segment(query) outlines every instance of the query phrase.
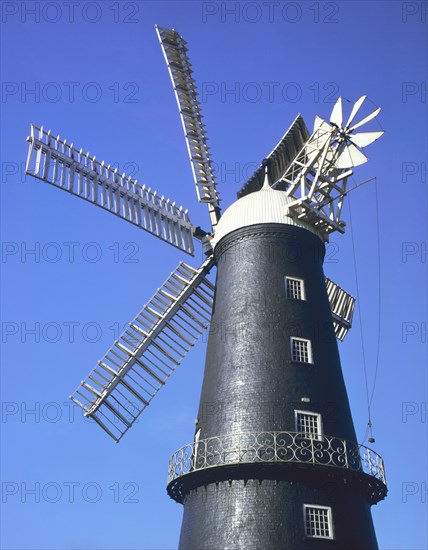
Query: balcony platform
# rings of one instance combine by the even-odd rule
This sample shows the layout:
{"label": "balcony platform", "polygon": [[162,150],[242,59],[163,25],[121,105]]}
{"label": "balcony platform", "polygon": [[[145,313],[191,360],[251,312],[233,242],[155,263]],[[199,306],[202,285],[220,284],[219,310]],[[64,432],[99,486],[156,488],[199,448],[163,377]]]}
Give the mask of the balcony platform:
{"label": "balcony platform", "polygon": [[318,484],[323,483],[335,483],[351,486],[363,494],[372,505],[385,498],[387,491],[385,472],[382,458],[374,451],[364,446],[335,437],[321,435],[318,439],[307,438],[301,432],[247,432],[209,438],[185,446],[175,452],[170,459],[169,465],[167,490],[170,497],[181,503],[189,491],[203,485],[224,481],[257,479],[261,481],[267,479],[282,481],[298,481]]}

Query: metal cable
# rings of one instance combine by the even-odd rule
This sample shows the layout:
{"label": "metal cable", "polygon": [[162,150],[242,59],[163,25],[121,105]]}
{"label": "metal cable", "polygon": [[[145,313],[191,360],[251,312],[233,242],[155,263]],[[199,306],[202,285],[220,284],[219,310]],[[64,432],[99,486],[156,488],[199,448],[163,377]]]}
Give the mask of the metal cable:
{"label": "metal cable", "polygon": [[376,217],[377,238],[378,266],[378,326],[377,335],[378,333],[375,371],[372,392],[370,398],[369,406],[371,406],[374,396],[377,379],[380,351],[380,344],[381,322],[381,273],[380,250],[380,239],[379,218],[378,199],[378,195],[377,186],[375,186],[375,195]]}
{"label": "metal cable", "polygon": [[365,351],[363,331],[362,324],[361,305],[359,289],[356,258],[354,236],[352,217],[351,201],[349,196],[348,206],[349,204],[349,214],[351,233],[352,250],[353,254],[354,269],[356,285],[357,303],[359,322],[361,340],[361,344],[363,363],[365,383],[367,404],[368,418],[367,428],[363,439],[362,444],[364,444],[367,438],[368,433],[371,429],[372,422],[371,421],[371,405],[369,396],[368,381],[366,360]]}

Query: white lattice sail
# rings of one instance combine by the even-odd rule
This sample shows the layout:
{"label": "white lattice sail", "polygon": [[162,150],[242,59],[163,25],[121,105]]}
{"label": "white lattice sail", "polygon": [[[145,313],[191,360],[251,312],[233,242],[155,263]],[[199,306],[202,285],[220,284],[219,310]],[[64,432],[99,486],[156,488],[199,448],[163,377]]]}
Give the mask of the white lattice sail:
{"label": "white lattice sail", "polygon": [[197,270],[181,262],[175,270],[129,325],[98,364],[70,397],[78,405],[83,409],[86,416],[95,420],[117,443],[157,393],[184,358],[187,353],[210,323],[214,296],[214,285],[205,277],[213,263],[212,256]]}
{"label": "white lattice sail", "polygon": [[78,149],[58,136],[54,137],[50,132],[31,124],[31,134],[27,139],[29,147],[26,165],[26,173],[94,204],[137,226],[189,254],[194,255],[193,236],[196,230],[190,221],[188,212],[174,203],[144,186],[139,185],[138,182],[92,156]]}
{"label": "white lattice sail", "polygon": [[207,203],[210,215],[212,226],[215,226],[219,218],[219,200],[205,128],[202,119],[201,108],[198,98],[197,89],[192,74],[191,64],[187,54],[186,42],[176,31],[156,26],[157,32],[167,65],[174,90],[180,114],[186,141],[198,198],[199,201]]}
{"label": "white lattice sail", "polygon": [[333,319],[333,324],[336,336],[339,340],[343,341],[349,330],[351,328],[355,304],[355,298],[348,293],[333,281],[327,277],[325,279],[328,296]]}
{"label": "white lattice sail", "polygon": [[260,190],[263,186],[265,175],[265,165],[267,168],[269,181],[271,185],[277,189],[284,189],[284,184],[281,179],[289,165],[291,164],[310,136],[310,134],[300,113],[279,142],[269,154],[263,163],[237,193],[238,199],[250,193]]}

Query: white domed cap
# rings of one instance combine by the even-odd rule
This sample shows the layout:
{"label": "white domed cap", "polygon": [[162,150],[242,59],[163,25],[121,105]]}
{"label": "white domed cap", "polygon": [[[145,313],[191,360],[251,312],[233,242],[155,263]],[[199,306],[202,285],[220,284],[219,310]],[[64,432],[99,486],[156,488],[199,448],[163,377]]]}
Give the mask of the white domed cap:
{"label": "white domed cap", "polygon": [[319,231],[312,225],[296,219],[290,216],[288,206],[294,199],[288,196],[284,191],[274,190],[270,186],[265,184],[261,190],[249,194],[236,201],[224,212],[215,228],[214,236],[211,242],[214,248],[220,240],[228,234],[235,230],[253,225],[273,223],[297,226],[305,229],[317,235],[324,240]]}

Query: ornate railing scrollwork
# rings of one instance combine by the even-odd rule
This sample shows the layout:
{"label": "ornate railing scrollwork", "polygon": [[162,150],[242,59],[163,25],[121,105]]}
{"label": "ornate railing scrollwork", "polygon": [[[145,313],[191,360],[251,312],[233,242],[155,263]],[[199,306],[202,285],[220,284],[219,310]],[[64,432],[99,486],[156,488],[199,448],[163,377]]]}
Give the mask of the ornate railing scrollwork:
{"label": "ornate railing scrollwork", "polygon": [[247,432],[209,438],[184,446],[173,454],[169,461],[168,484],[186,474],[210,468],[228,465],[260,463],[290,463],[311,464],[345,469],[366,474],[375,478],[386,486],[386,481],[383,460],[376,452],[364,446],[335,437],[323,436],[318,439],[308,439],[298,432]]}

